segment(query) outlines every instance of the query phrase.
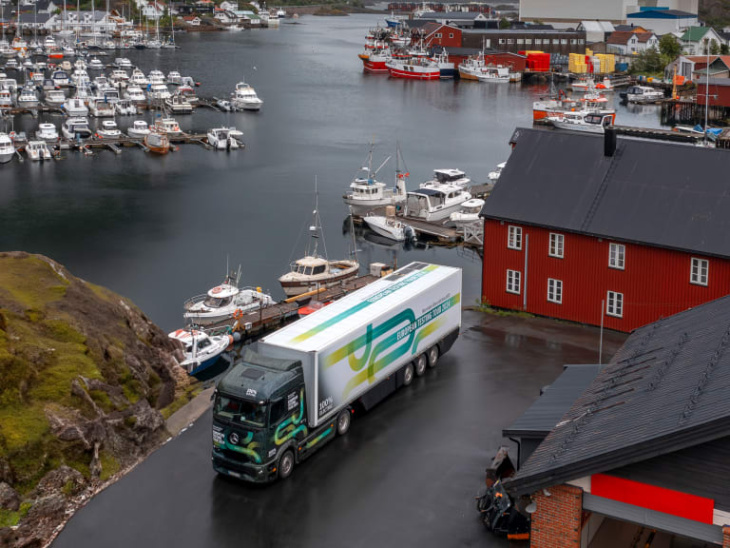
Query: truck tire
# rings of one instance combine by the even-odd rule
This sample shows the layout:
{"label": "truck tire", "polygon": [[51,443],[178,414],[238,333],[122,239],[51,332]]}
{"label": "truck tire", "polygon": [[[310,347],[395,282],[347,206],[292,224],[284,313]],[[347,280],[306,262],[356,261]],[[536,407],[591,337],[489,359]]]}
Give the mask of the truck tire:
{"label": "truck tire", "polygon": [[286,450],[280,458],[278,468],[278,476],[280,480],[284,480],[291,476],[294,468],[294,453],[290,450]]}
{"label": "truck tire", "polygon": [[428,364],[428,360],[426,354],[420,354],[414,361],[414,365],[416,377],[421,377],[425,372]]}
{"label": "truck tire", "polygon": [[403,374],[403,386],[409,386],[413,382],[414,374],[414,368],[413,363],[409,363],[404,367]]}
{"label": "truck tire", "polygon": [[349,430],[351,422],[351,414],[348,408],[341,410],[337,417],[336,428],[336,432],[338,436],[342,436],[346,434]]}
{"label": "truck tire", "polygon": [[439,349],[437,345],[433,345],[427,352],[428,356],[428,365],[432,368],[436,367],[439,357]]}

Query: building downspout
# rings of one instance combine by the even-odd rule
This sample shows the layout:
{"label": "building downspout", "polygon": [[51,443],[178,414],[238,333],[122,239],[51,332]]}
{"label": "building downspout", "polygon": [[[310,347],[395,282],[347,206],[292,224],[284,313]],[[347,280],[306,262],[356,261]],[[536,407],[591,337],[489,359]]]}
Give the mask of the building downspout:
{"label": "building downspout", "polygon": [[525,233],[525,243],[524,266],[524,280],[523,303],[523,310],[526,311],[527,309],[528,269],[529,242],[529,234]]}

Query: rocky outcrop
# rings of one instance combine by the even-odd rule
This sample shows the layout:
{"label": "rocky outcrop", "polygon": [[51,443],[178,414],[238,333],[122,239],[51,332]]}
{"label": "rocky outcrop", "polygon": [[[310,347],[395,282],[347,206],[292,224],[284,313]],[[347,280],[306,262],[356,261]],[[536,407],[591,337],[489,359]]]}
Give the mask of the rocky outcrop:
{"label": "rocky outcrop", "polygon": [[180,348],[130,302],[112,292],[76,278],[62,266],[45,257],[18,252],[0,254],[0,478],[0,546],[26,547],[47,545],[75,509],[104,486],[137,463],[169,437],[161,411],[175,400],[177,388],[188,381],[173,356]]}

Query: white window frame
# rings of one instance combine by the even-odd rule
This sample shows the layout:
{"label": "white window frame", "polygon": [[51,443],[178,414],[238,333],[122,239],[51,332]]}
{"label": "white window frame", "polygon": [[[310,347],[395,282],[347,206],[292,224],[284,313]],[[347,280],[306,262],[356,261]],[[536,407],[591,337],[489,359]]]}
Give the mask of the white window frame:
{"label": "white window frame", "polygon": [[512,225],[508,225],[508,244],[507,246],[509,249],[520,250],[522,249],[522,227]]}
{"label": "white window frame", "polygon": [[609,268],[620,270],[625,270],[625,266],[626,246],[623,244],[613,243],[609,243],[609,253],[608,264]]}
{"label": "white window frame", "polygon": [[623,317],[623,300],[624,294],[612,291],[607,291],[606,311],[606,315],[621,318]]}
{"label": "white window frame", "polygon": [[506,279],[506,292],[519,295],[521,292],[521,271],[512,270],[508,269]]}
{"label": "white window frame", "polygon": [[547,301],[553,303],[558,304],[562,304],[563,286],[562,280],[548,278]]}
{"label": "white window frame", "polygon": [[557,258],[564,258],[564,235],[557,233],[549,233],[549,256]]}
{"label": "white window frame", "polygon": [[695,285],[706,286],[708,285],[709,271],[709,260],[693,257],[691,260],[690,283]]}

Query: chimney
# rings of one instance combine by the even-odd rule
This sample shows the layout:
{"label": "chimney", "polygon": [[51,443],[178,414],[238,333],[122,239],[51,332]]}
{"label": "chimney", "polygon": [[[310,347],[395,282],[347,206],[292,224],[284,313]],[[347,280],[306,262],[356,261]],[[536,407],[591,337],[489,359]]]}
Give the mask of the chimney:
{"label": "chimney", "polygon": [[606,127],[604,135],[604,155],[607,157],[613,157],[615,153],[617,145],[617,136],[615,128],[611,127]]}

